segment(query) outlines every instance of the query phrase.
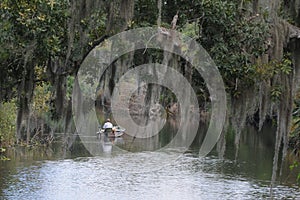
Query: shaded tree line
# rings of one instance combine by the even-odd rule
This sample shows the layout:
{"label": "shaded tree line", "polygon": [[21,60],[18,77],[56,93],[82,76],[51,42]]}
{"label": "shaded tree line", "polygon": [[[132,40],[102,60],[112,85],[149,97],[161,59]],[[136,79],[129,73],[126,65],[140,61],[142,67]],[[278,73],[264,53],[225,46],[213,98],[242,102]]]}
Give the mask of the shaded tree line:
{"label": "shaded tree line", "polygon": [[[0,90],[0,101],[4,102],[14,98],[16,99],[18,110],[17,114],[16,133],[17,141],[29,140],[32,135],[31,124],[31,116],[33,103],[34,89],[43,84],[47,85],[50,95],[46,102],[49,106],[49,120],[62,121],[65,126],[70,123],[71,103],[68,92],[68,86],[72,85],[72,78],[76,73],[85,57],[91,49],[100,43],[108,36],[121,31],[125,29],[133,13],[133,1],[76,1],[59,0],[39,1],[14,1],[6,0],[1,2],[0,6],[1,20],[1,44],[2,46],[0,54],[1,63]],[[40,115],[48,110],[40,110]],[[64,127],[62,131],[67,131],[68,127]],[[33,130],[39,128],[33,126]],[[38,108],[42,105],[36,105]]]}

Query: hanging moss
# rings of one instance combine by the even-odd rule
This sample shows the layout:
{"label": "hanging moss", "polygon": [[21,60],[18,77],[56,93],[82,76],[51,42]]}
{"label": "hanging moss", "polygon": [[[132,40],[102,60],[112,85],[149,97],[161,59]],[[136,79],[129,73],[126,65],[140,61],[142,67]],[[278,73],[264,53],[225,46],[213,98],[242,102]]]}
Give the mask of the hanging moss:
{"label": "hanging moss", "polygon": [[[269,72],[271,75],[260,80],[258,85],[253,85],[249,91],[246,90],[238,99],[234,99],[231,108],[231,121],[236,133],[236,138],[235,143],[238,147],[240,133],[248,118],[251,118],[258,110],[259,114],[259,128],[260,130],[268,114],[271,118],[275,114],[277,117],[277,125],[275,151],[273,162],[272,184],[276,180],[278,168],[278,161],[280,153],[280,149],[282,149],[283,160],[287,152],[288,142],[288,137],[291,124],[292,108],[295,91],[299,82],[299,51],[294,44],[297,44],[300,33],[300,29],[292,25],[278,16],[278,11],[281,5],[281,0],[269,1],[268,2],[262,0],[260,1],[254,1],[252,4],[253,11],[257,12],[261,9],[268,8],[268,16],[266,19],[270,25],[271,29],[270,28],[271,37],[268,51],[261,57],[254,59],[261,67],[275,63],[273,67],[274,73]],[[283,68],[285,64],[284,53],[286,50],[292,53],[293,66],[291,63],[287,62],[288,71]],[[273,102],[271,100],[272,95],[276,97]],[[278,88],[276,91],[274,87]]]}
{"label": "hanging moss", "polygon": [[255,113],[257,110],[257,104],[258,100],[257,98],[256,91],[252,88],[248,90],[244,90],[244,91],[239,97],[235,97],[231,99],[230,114],[228,115],[232,116],[230,121],[236,134],[235,137],[236,152],[236,156],[235,156],[237,159],[238,154],[240,138],[241,133],[247,121],[247,119],[251,118]]}

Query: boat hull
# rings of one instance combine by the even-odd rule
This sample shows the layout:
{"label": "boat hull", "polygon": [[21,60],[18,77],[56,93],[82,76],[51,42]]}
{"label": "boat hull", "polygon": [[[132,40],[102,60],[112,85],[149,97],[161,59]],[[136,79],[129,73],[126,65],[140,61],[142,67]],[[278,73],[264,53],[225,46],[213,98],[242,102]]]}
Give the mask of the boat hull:
{"label": "boat hull", "polygon": [[120,137],[124,134],[125,130],[125,129],[118,127],[120,126],[117,126],[113,127],[113,129],[115,131],[111,131],[105,132],[105,129],[101,129],[96,133],[98,134],[102,134],[108,137]]}

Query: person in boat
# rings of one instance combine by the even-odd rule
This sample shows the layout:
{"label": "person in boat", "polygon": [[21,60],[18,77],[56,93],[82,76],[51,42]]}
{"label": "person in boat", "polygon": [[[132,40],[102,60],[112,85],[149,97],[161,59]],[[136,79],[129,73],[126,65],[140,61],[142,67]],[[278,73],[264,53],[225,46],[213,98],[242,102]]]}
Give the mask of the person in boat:
{"label": "person in boat", "polygon": [[109,117],[104,124],[103,127],[104,130],[109,128],[112,129],[113,128],[113,124],[111,123]]}
{"label": "person in boat", "polygon": [[108,118],[104,124],[103,127],[104,131],[107,129],[111,129],[113,134],[114,132],[115,134],[115,128],[114,128],[112,123],[111,122],[109,118]]}

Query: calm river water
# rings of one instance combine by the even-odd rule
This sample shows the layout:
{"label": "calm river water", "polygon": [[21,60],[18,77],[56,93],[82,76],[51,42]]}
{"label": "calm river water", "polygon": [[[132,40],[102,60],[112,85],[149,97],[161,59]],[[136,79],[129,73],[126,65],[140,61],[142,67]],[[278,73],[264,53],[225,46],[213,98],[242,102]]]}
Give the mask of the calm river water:
{"label": "calm river water", "polygon": [[[66,153],[58,143],[50,149],[26,149],[22,148],[10,150],[9,154],[12,160],[0,163],[0,199],[73,199],[130,199],[152,199],[178,199],[182,200],[205,199],[270,199],[270,183],[272,167],[272,161],[274,150],[274,129],[266,128],[258,134],[253,128],[249,127],[242,135],[238,159],[234,159],[235,154],[232,140],[229,135],[225,159],[219,159],[214,152],[204,158],[198,158],[199,145],[197,139],[186,153],[182,154],[176,149],[161,151],[141,151],[137,150],[130,152],[114,153],[114,145],[124,145],[129,142],[125,136],[112,144],[111,149],[107,143],[106,152],[100,155],[92,156],[85,151],[82,145],[74,144],[72,150]],[[283,171],[283,176],[279,180],[274,189],[273,199],[300,199],[300,188],[292,184],[295,180],[296,172],[289,172],[287,163]],[[166,164],[167,159],[173,160]]]}

